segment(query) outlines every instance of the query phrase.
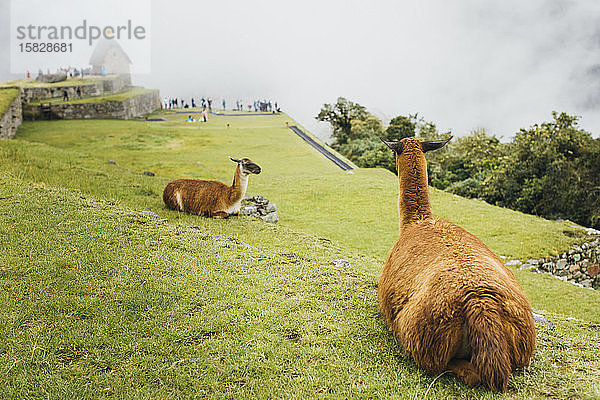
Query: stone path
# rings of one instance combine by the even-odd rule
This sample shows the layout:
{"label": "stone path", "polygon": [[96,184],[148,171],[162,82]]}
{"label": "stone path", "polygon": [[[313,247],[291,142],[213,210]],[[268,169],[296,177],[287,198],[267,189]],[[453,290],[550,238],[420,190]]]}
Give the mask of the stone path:
{"label": "stone path", "polygon": [[296,126],[290,126],[289,128],[293,131],[299,136],[327,158],[333,162],[344,171],[352,170],[353,168],[342,160],[330,152],[312,138],[305,133]]}

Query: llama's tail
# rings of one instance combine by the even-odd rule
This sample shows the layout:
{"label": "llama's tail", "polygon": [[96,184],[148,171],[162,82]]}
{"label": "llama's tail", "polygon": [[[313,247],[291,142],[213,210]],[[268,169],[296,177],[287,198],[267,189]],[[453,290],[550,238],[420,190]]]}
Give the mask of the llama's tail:
{"label": "llama's tail", "polygon": [[478,296],[469,300],[466,307],[466,324],[467,334],[471,350],[471,362],[480,377],[482,382],[495,391],[502,392],[506,390],[508,380],[512,370],[512,365],[507,334],[503,325],[497,301],[490,296]]}

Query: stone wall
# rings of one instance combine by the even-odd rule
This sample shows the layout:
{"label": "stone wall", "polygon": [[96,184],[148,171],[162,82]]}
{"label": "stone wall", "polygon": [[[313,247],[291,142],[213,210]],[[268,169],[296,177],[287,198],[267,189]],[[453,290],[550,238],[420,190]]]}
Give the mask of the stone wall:
{"label": "stone wall", "polygon": [[119,91],[126,87],[131,85],[131,78],[129,74],[121,74],[123,75],[118,75],[113,78],[105,79],[103,82],[103,92],[110,92],[114,93]]}
{"label": "stone wall", "polygon": [[551,257],[540,259],[531,259],[519,267],[525,269],[540,273],[549,273],[564,281],[567,281],[583,287],[588,287],[600,289],[600,238],[597,238],[593,241],[574,246],[568,251],[557,257]]}
{"label": "stone wall", "polygon": [[0,138],[5,139],[10,139],[14,137],[16,133],[18,127],[22,121],[22,92],[20,92],[11,103],[5,113],[1,116],[0,121]]}
{"label": "stone wall", "polygon": [[81,94],[82,97],[97,96],[102,95],[104,91],[104,87],[102,82],[97,83],[74,86],[39,87],[29,87],[23,88],[23,102],[27,103],[34,100],[41,100],[51,98],[63,97],[64,90],[66,90],[70,99],[74,99],[77,98],[77,88],[80,88]]}
{"label": "stone wall", "polygon": [[79,88],[82,97],[99,96],[106,93],[116,93],[131,85],[131,78],[128,73],[127,75],[115,75],[98,82],[79,85],[71,85],[43,87],[27,87],[23,88],[23,102],[27,103],[34,100],[40,100],[52,98],[63,97],[65,89],[71,99],[77,98],[77,88]]}
{"label": "stone wall", "polygon": [[160,108],[161,104],[158,90],[154,90],[149,92],[131,97],[123,101],[119,101],[90,103],[73,103],[42,105],[24,105],[23,112],[24,118],[28,120],[51,119],[129,119],[136,118]]}
{"label": "stone wall", "polygon": [[124,101],[124,113],[123,119],[130,119],[139,117],[145,114],[150,113],[162,107],[162,104],[158,90],[153,90],[150,92],[132,97]]}

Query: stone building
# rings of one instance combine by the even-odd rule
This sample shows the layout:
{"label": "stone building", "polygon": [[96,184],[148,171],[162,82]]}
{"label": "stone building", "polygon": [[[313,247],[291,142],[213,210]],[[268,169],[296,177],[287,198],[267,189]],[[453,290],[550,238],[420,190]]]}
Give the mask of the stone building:
{"label": "stone building", "polygon": [[116,40],[115,39],[104,39],[99,40],[93,52],[89,62],[91,64],[92,74],[96,75],[109,74],[122,74],[129,75],[131,60]]}

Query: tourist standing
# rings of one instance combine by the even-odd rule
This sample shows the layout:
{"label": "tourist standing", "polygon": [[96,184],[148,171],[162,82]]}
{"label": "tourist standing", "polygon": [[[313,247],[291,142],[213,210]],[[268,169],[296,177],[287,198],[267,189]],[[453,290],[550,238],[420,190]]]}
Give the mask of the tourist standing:
{"label": "tourist standing", "polygon": [[207,122],[207,112],[206,108],[204,108],[202,113],[202,117],[204,122]]}

